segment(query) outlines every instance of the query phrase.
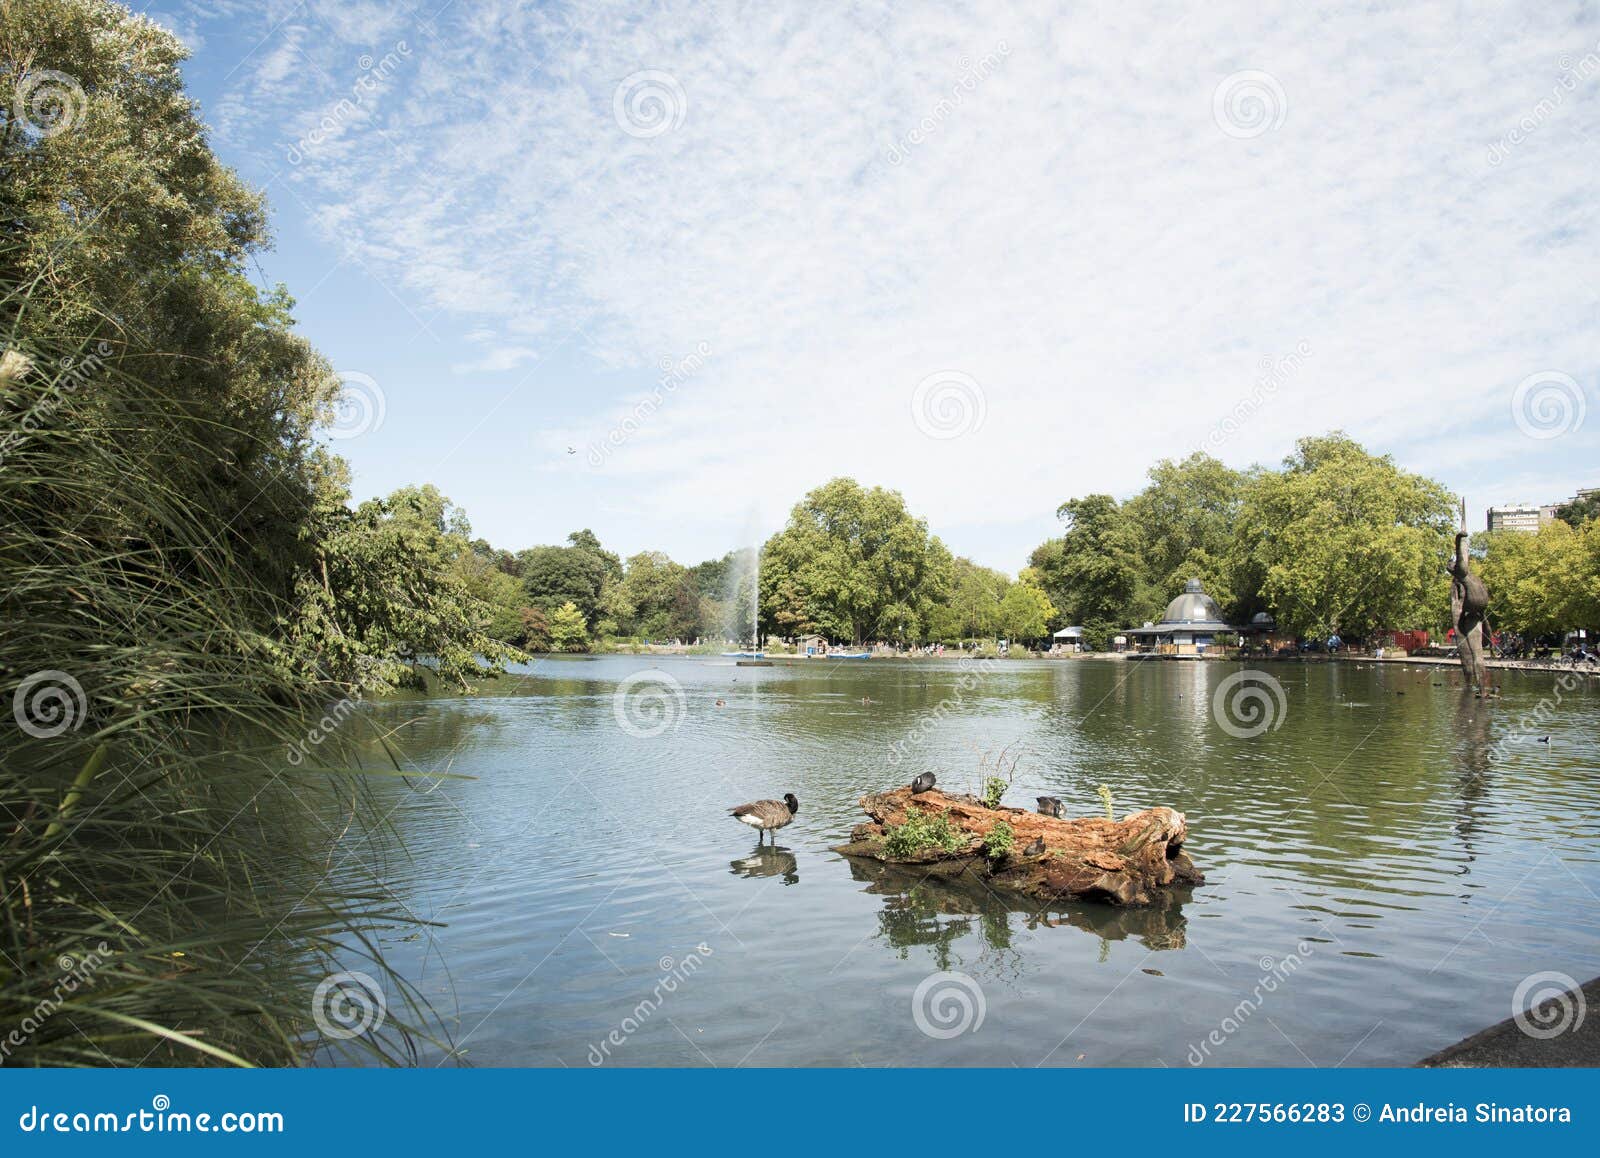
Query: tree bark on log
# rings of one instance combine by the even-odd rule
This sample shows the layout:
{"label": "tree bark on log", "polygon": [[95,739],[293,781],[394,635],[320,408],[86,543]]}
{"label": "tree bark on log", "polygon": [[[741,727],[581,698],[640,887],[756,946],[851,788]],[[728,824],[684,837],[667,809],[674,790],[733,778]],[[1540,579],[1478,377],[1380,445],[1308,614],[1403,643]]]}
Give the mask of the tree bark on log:
{"label": "tree bark on log", "polygon": [[[871,820],[854,828],[849,842],[834,849],[845,856],[870,858],[889,864],[924,866],[935,875],[982,871],[991,887],[1014,890],[1040,901],[1091,900],[1123,905],[1144,905],[1160,900],[1166,888],[1202,885],[1205,880],[1183,849],[1187,834],[1185,814],[1163,806],[1130,813],[1118,821],[1094,818],[1059,819],[1016,808],[989,808],[972,796],[954,796],[935,790],[915,795],[907,787],[864,796],[859,803]],[[956,850],[926,849],[904,856],[890,856],[884,847],[885,827],[904,823],[910,810],[945,815],[964,843]],[[1008,854],[992,859],[985,854],[984,839],[1000,821],[1012,827],[1012,848]],[[1044,853],[1031,857],[1023,853],[1039,837],[1045,841]]]}

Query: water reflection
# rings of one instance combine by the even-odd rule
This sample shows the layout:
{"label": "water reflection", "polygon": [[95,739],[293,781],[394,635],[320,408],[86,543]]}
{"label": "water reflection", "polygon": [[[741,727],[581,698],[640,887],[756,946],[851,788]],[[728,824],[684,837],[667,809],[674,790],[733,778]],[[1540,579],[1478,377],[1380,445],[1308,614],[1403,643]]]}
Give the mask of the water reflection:
{"label": "water reflection", "polygon": [[797,859],[792,850],[783,846],[768,846],[760,843],[749,855],[730,861],[730,872],[737,876],[749,878],[781,877],[784,886],[798,883]]}
{"label": "water reflection", "polygon": [[1042,906],[1016,893],[997,893],[971,872],[944,879],[929,878],[925,869],[900,868],[870,860],[848,859],[852,879],[868,884],[863,892],[884,897],[884,908],[878,915],[880,936],[904,959],[910,946],[929,946],[940,969],[949,969],[953,944],[974,932],[988,950],[1010,951],[1017,932],[1077,928],[1100,940],[1102,960],[1112,942],[1132,939],[1151,951],[1181,949],[1187,944],[1183,905],[1192,899],[1192,889],[1173,889],[1164,894],[1162,904],[1140,907],[1076,904]]}

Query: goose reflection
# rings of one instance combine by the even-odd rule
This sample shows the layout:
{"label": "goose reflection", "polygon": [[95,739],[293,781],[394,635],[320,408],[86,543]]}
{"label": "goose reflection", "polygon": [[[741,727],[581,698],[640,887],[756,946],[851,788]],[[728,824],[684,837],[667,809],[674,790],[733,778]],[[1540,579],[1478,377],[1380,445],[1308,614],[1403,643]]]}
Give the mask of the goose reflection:
{"label": "goose reflection", "polygon": [[789,847],[759,844],[750,855],[730,861],[730,872],[735,875],[748,878],[781,877],[785,886],[798,883],[797,858]]}

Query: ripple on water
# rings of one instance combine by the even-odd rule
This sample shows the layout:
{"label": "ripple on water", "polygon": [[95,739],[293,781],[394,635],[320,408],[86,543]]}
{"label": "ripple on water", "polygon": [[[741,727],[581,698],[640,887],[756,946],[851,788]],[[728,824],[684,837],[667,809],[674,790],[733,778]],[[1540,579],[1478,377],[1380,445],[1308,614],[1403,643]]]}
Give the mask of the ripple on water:
{"label": "ripple on water", "polygon": [[[1273,665],[1289,704],[1279,729],[1242,741],[1215,726],[1209,693],[1232,664],[1007,663],[963,688],[954,662],[809,664],[747,670],[705,661],[614,657],[593,661],[548,660],[476,698],[400,699],[373,709],[388,724],[404,723],[405,756],[421,769],[469,774],[427,795],[397,791],[394,819],[410,856],[389,856],[382,875],[420,914],[445,923],[426,938],[391,946],[398,963],[441,1003],[470,1059],[483,1064],[590,1064],[590,1049],[626,1022],[633,1025],[602,1059],[632,1064],[1187,1064],[1188,1052],[1262,983],[1264,962],[1300,961],[1206,1064],[1405,1064],[1503,1016],[1516,982],[1534,970],[1599,973],[1600,768],[1587,754],[1600,719],[1600,694],[1591,686],[1570,694],[1544,724],[1551,746],[1507,740],[1548,691],[1548,677],[1507,679],[1502,701],[1487,705],[1412,672],[1326,665]],[[978,758],[1006,747],[1024,752],[1007,800],[1060,795],[1075,814],[1097,815],[1102,782],[1120,812],[1161,802],[1189,814],[1192,854],[1211,882],[1168,911],[1077,907],[1046,915],[990,895],[961,894],[930,882],[868,880],[829,850],[859,820],[858,797],[930,769],[955,792],[978,788]],[[986,1013],[979,1031],[939,1040],[918,1030],[911,1003],[919,982],[938,971],[964,973],[981,992]],[[623,677],[653,666],[683,687],[683,714],[658,737],[632,736],[617,727],[612,696]],[[731,805],[788,791],[801,797],[801,813],[769,852],[724,814]]]}

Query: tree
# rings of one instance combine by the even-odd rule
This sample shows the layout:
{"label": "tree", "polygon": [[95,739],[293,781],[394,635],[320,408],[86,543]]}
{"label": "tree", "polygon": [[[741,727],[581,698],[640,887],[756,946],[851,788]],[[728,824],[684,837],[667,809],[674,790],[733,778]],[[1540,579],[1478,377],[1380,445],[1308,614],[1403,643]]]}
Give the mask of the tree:
{"label": "tree", "polygon": [[1057,513],[1068,529],[1060,539],[1050,541],[1035,550],[1030,561],[1048,598],[1066,622],[1082,625],[1093,648],[1102,648],[1116,631],[1146,610],[1138,533],[1124,510],[1111,495],[1095,494],[1063,503]]}
{"label": "tree", "polygon": [[603,610],[608,583],[621,582],[624,570],[617,556],[600,548],[598,541],[591,531],[583,530],[569,534],[567,546],[538,546],[518,553],[517,562],[528,603],[550,611],[570,601],[584,614],[587,629],[597,627]]}
{"label": "tree", "polygon": [[549,617],[550,650],[561,652],[581,652],[587,648],[589,639],[586,623],[582,611],[570,600],[553,611]]}
{"label": "tree", "polygon": [[456,567],[462,553],[470,554],[463,531],[464,519],[435,488],[405,488],[382,500],[368,500],[352,511],[342,505],[325,508],[316,541],[317,567],[301,577],[298,597],[303,612],[292,628],[291,637],[338,681],[368,689],[408,682],[423,660],[443,679],[471,691],[471,680],[487,671],[492,675],[520,653],[487,631],[494,617],[490,604],[468,592]]}
{"label": "tree", "polygon": [[1008,588],[998,610],[1000,626],[1007,638],[1016,641],[1037,641],[1049,632],[1049,625],[1056,612],[1048,596],[1038,584],[1038,572],[1026,567],[1018,581]]}
{"label": "tree", "polygon": [[953,560],[953,577],[947,597],[934,605],[929,611],[927,635],[928,639],[951,643],[967,640],[995,639],[1000,631],[1000,605],[1011,582],[1002,572],[976,564],[963,556]]}
{"label": "tree", "polygon": [[1235,611],[1230,563],[1241,503],[1248,476],[1203,453],[1198,451],[1182,461],[1162,460],[1148,471],[1149,485],[1124,505],[1124,512],[1133,527],[1143,565],[1143,578],[1156,599],[1181,590],[1188,578],[1200,578],[1208,591],[1229,611]]}
{"label": "tree", "polygon": [[1326,436],[1301,439],[1281,471],[1258,472],[1247,484],[1242,501],[1237,552],[1239,584],[1259,591],[1281,629],[1309,637],[1333,632],[1359,637],[1383,628],[1441,623],[1449,594],[1443,568],[1451,551],[1455,500],[1440,484],[1398,468],[1390,457],[1372,455],[1339,431]]}
{"label": "tree", "polygon": [[1490,592],[1489,623],[1492,631],[1511,630],[1533,638],[1580,628],[1600,627],[1600,521],[1590,520],[1577,527],[1562,519],[1541,526],[1536,533],[1497,531],[1475,537],[1475,545],[1482,545],[1483,555],[1475,564]]}
{"label": "tree", "polygon": [[1588,493],[1559,506],[1554,513],[1556,518],[1574,527],[1580,527],[1595,520],[1600,517],[1600,489],[1591,489]]}
{"label": "tree", "polygon": [[909,515],[900,493],[877,488],[865,489],[852,479],[838,478],[813,490],[793,508],[787,527],[765,543],[760,560],[762,618],[770,627],[811,627],[831,637],[860,643],[871,638],[922,640],[929,611],[947,595],[954,562],[945,546],[928,532],[925,521]]}

